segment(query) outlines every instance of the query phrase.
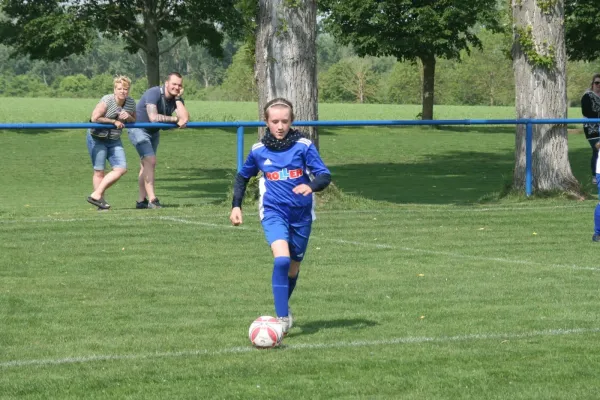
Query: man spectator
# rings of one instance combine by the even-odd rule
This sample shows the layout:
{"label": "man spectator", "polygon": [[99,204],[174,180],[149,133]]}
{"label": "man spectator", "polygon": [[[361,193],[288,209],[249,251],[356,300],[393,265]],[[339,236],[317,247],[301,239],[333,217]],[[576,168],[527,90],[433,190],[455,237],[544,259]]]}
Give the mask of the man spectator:
{"label": "man spectator", "polygon": [[[183,91],[183,78],[178,72],[170,72],[163,86],[158,86],[150,88],[143,94],[136,107],[137,122],[149,122],[176,123],[179,128],[185,128],[189,120],[189,115],[182,97]],[[136,209],[154,208],[161,208],[161,204],[155,194],[155,178],[156,154],[160,139],[160,128],[129,128],[128,133],[129,139],[136,149],[140,157],[140,170],[138,179],[139,193],[136,203]]]}

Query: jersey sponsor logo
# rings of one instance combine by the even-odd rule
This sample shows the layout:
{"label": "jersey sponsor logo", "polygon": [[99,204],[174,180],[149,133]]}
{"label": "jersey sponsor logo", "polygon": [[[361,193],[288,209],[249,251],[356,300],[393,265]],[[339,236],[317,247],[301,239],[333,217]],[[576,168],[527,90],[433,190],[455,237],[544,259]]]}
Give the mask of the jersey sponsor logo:
{"label": "jersey sponsor logo", "polygon": [[280,180],[295,179],[301,177],[303,174],[302,169],[297,169],[289,170],[285,167],[282,171],[267,172],[265,173],[267,180],[271,180],[273,181]]}

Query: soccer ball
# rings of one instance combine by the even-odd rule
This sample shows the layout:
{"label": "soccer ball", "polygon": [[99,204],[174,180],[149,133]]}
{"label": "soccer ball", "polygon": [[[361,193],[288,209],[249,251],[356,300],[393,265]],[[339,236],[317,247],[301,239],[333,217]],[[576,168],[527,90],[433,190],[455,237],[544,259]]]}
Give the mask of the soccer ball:
{"label": "soccer ball", "polygon": [[257,348],[262,349],[275,347],[279,345],[283,337],[283,329],[280,321],[276,318],[269,316],[261,316],[252,322],[249,329],[249,338],[252,344]]}

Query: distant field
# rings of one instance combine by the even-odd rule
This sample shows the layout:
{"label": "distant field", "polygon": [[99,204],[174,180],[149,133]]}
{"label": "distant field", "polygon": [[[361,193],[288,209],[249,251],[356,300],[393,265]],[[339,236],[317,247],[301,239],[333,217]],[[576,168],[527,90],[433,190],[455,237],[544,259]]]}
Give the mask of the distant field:
{"label": "distant field", "polygon": [[[54,99],[36,98],[4,98],[0,103],[0,122],[10,123],[15,122],[83,122],[87,121],[98,99],[68,99],[58,98]],[[319,119],[324,120],[383,119],[416,119],[421,110],[421,106],[417,105],[341,104],[319,104]],[[186,101],[194,121],[258,121],[258,108],[256,103],[246,102],[216,102]],[[499,118],[512,119],[516,118],[514,107],[458,106],[435,105],[434,110],[435,119],[484,119]],[[577,108],[569,109],[569,118],[581,118],[581,111]]]}
{"label": "distant field", "polygon": [[[232,129],[173,130],[163,133],[158,155],[157,192],[165,207],[160,210],[135,210],[137,155],[125,137],[130,172],[106,193],[113,210],[99,213],[84,200],[91,190],[91,168],[82,130],[0,131],[0,399],[364,399],[594,399],[598,394],[600,319],[598,315],[598,243],[591,243],[594,188],[589,181],[589,148],[582,135],[570,134],[570,159],[574,171],[591,197],[587,201],[502,195],[511,181],[514,162],[514,127],[502,126],[455,126],[436,129],[421,127],[319,129],[321,152],[332,173],[335,189],[320,197],[317,218],[292,304],[297,323],[280,348],[269,352],[252,349],[247,338],[248,325],[259,315],[272,314],[271,281],[272,259],[262,233],[255,206],[245,206],[245,224],[234,229],[228,222],[228,203],[235,166],[236,135]],[[11,99],[0,102],[0,119],[4,122],[85,122],[97,100]],[[321,105],[321,119],[413,119],[420,109],[416,106]],[[210,120],[257,120],[255,104],[188,102],[193,115]],[[436,118],[511,118],[512,109],[436,106]],[[246,149],[256,140],[256,132],[246,132]]]}

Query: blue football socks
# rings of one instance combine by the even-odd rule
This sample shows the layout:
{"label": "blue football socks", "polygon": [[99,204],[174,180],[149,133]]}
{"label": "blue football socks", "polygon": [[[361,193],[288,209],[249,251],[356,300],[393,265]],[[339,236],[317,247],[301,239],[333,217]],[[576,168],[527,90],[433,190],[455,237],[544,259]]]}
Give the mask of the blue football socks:
{"label": "blue football socks", "polygon": [[289,289],[288,282],[288,274],[290,266],[291,257],[275,257],[272,278],[272,288],[276,313],[278,317],[284,317],[288,315],[288,293]]}

